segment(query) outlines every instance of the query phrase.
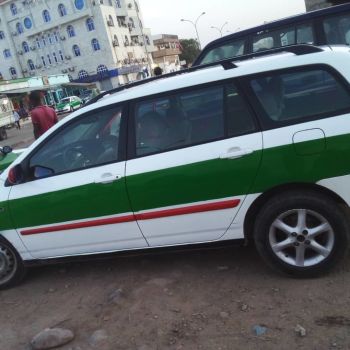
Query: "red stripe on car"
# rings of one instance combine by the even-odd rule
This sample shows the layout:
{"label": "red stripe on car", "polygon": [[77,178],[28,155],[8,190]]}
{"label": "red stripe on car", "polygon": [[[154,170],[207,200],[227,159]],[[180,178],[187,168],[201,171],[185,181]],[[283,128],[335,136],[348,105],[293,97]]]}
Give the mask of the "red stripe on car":
{"label": "red stripe on car", "polygon": [[227,209],[237,207],[241,201],[237,199],[238,200],[231,200],[219,202],[202,204],[185,207],[170,209],[161,210],[147,213],[135,214],[136,220],[147,220],[166,217],[190,214],[203,212],[210,211]]}
{"label": "red stripe on car", "polygon": [[36,234],[53,232],[60,231],[75,229],[93,227],[106,225],[123,223],[128,222],[135,221],[134,214],[125,216],[114,218],[99,219],[83,222],[59,225],[47,227],[43,227],[35,229],[30,229],[21,231],[21,235],[32,235]]}
{"label": "red stripe on car", "polygon": [[234,200],[230,200],[219,202],[201,204],[178,208],[161,210],[151,212],[132,215],[128,215],[114,218],[98,219],[82,222],[67,224],[25,230],[21,231],[21,235],[30,235],[53,232],[61,231],[84,228],[100,226],[123,223],[139,220],[148,220],[167,217],[192,214],[210,211],[229,209],[237,207],[240,202],[239,198]]}

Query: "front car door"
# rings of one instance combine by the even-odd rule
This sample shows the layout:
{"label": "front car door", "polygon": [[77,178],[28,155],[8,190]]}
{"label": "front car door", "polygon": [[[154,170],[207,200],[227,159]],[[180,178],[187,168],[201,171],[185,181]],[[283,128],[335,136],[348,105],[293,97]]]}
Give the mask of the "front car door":
{"label": "front car door", "polygon": [[229,82],[171,92],[138,101],[133,108],[133,128],[130,128],[129,159],[126,168],[127,187],[133,211],[141,229],[150,246],[159,246],[175,244],[196,243],[220,239],[225,234],[250,190],[260,162],[262,145],[262,135],[258,130],[251,112],[234,83]]}
{"label": "front car door", "polygon": [[63,125],[39,144],[21,164],[27,174],[27,181],[12,187],[9,197],[9,206],[15,226],[21,238],[33,257],[42,258],[113,251],[123,249],[146,247],[147,245],[135,221],[130,207],[125,185],[125,137],[126,124],[122,106],[113,106],[84,114]]}

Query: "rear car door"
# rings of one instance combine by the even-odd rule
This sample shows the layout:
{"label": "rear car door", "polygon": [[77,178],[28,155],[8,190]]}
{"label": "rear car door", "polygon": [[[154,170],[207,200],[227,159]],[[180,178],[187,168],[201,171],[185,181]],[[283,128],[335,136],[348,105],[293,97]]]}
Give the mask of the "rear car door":
{"label": "rear car door", "polygon": [[217,240],[224,235],[236,215],[252,185],[260,162],[262,145],[262,136],[247,105],[233,82],[199,86],[175,92],[166,93],[136,101],[133,107],[132,120],[134,126],[130,128],[129,157],[126,168],[127,187],[133,211],[141,229],[150,246],[192,243]]}
{"label": "rear car door", "polygon": [[348,147],[350,140],[350,125],[349,121],[350,103],[350,94],[349,83],[331,66],[318,64],[272,71],[247,78],[247,85],[261,119],[263,130],[264,149],[262,163],[255,185],[254,191],[259,193],[282,184],[293,183],[319,183],[323,181],[337,183],[340,177],[349,174]]}
{"label": "rear car door", "polygon": [[27,178],[26,182],[12,186],[9,198],[9,208],[19,235],[30,253],[37,258],[43,258],[113,251],[117,250],[146,247],[147,243],[141,233],[132,213],[127,195],[125,183],[125,140],[126,124],[122,106],[113,106],[86,113],[65,124],[40,144],[33,151],[22,164]]}

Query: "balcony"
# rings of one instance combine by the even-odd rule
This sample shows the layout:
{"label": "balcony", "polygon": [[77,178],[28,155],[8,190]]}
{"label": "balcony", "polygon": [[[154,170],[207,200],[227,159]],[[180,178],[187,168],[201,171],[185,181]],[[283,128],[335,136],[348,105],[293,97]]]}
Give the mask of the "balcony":
{"label": "balcony", "polygon": [[120,8],[116,8],[116,12],[118,17],[121,16],[119,17],[124,17],[128,16],[128,11],[126,7],[127,6],[123,6]]}
{"label": "balcony", "polygon": [[181,53],[180,49],[161,49],[163,50],[159,50],[152,52],[153,59],[154,58],[159,58],[169,56],[180,55]]}

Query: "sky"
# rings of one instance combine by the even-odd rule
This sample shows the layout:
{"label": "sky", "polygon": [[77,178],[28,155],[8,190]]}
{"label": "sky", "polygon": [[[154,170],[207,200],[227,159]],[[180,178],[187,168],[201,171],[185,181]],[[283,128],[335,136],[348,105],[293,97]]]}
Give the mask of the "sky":
{"label": "sky", "polygon": [[220,35],[219,31],[211,28],[213,26],[220,28],[226,21],[228,24],[224,26],[223,34],[226,35],[239,30],[262,24],[266,21],[270,21],[286,17],[305,12],[305,0],[299,0],[207,0],[139,0],[145,23],[145,27],[152,29],[152,35],[161,34],[175,34],[182,38],[196,38],[194,26],[190,23],[186,22],[180,22],[182,18],[191,20],[194,22],[202,12],[207,12],[199,20],[197,25],[200,39],[202,46],[219,37]]}

